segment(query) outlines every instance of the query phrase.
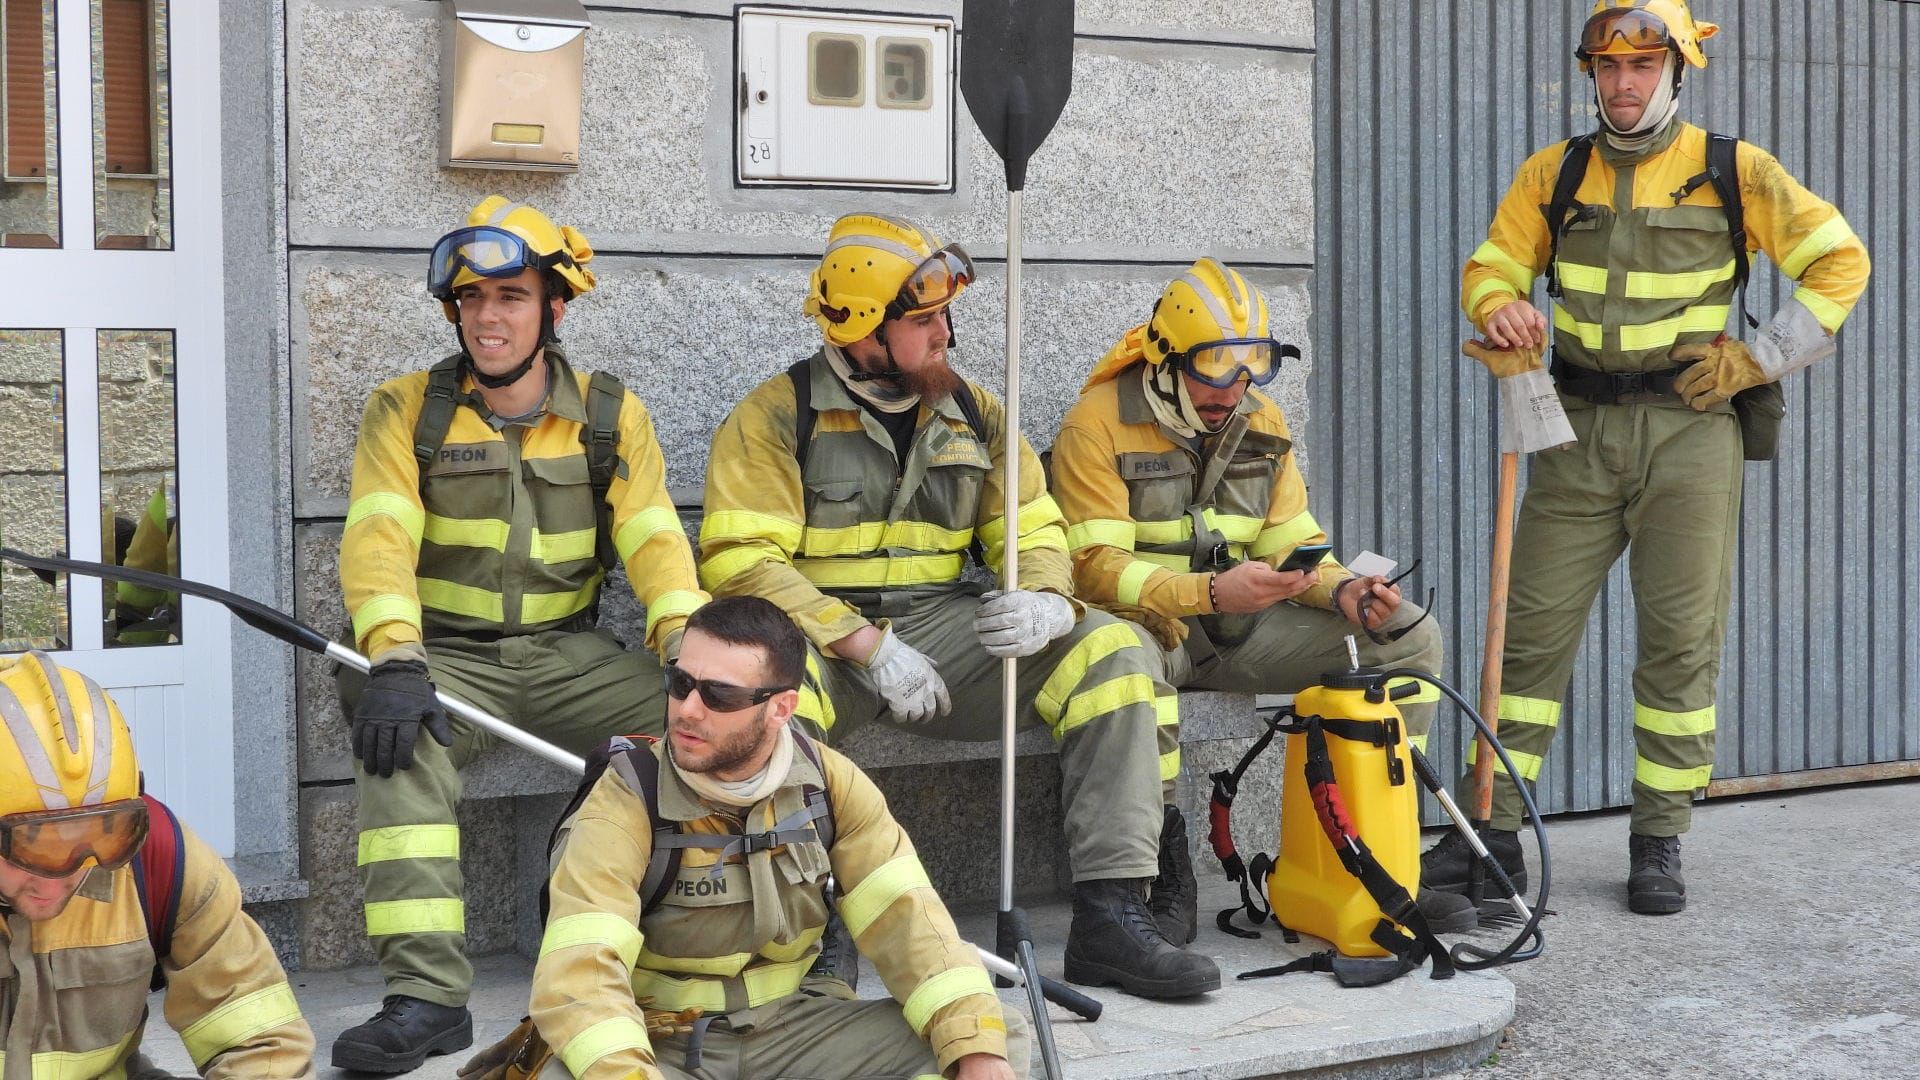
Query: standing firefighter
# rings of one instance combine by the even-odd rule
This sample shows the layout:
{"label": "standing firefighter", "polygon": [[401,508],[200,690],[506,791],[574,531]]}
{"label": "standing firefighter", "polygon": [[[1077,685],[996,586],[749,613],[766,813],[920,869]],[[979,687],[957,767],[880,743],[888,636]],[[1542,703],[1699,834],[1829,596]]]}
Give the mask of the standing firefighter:
{"label": "standing firefighter", "polygon": [[142,796],[132,739],[118,708],[93,681],[37,652],[0,658],[0,973],[0,1075],[9,1080],[116,1078],[152,1072],[141,1051],[151,989],[165,986],[163,1010],[202,1076],[215,1080],[313,1077],[313,1037],[264,932],[241,909],[241,889],[225,863],[158,803]]}
{"label": "standing firefighter", "polygon": [[[1548,148],[1525,161],[1464,273],[1462,305],[1489,341],[1468,350],[1503,380],[1540,369],[1548,322],[1527,300],[1534,276],[1545,272],[1553,299],[1551,372],[1578,443],[1536,454],[1517,526],[1499,708],[1500,736],[1528,781],[1534,780],[1553,737],[1587,612],[1610,567],[1628,547],[1640,639],[1634,676],[1636,753],[1628,902],[1635,913],[1669,913],[1685,907],[1678,836],[1689,827],[1691,798],[1708,782],[1714,757],[1716,685],[1737,535],[1743,458],[1770,458],[1783,404],[1776,381],[1834,352],[1832,337],[1866,287],[1868,253],[1834,207],[1806,190],[1767,152],[1674,119],[1686,65],[1706,67],[1702,45],[1719,27],[1694,20],[1683,0],[1597,3],[1574,53],[1592,80],[1601,130]],[[1762,251],[1800,286],[1750,344],[1726,335],[1753,249]],[[1488,844],[1511,873],[1522,874],[1518,796],[1498,780]],[[1425,859],[1425,880],[1437,887],[1465,888],[1470,859],[1464,842],[1450,834]]]}
{"label": "standing firefighter", "polygon": [[[1064,968],[1068,979],[1154,997],[1187,997],[1218,988],[1217,967],[1162,940],[1146,907],[1162,840],[1161,782],[1178,770],[1177,743],[1164,755],[1159,732],[1177,723],[1174,690],[1155,679],[1159,664],[1130,625],[1074,602],[1064,525],[1031,447],[1007,433],[1000,401],[955,373],[946,360],[953,333],[949,304],[974,277],[966,253],[907,220],[858,213],[836,221],[804,306],[826,336],[821,350],[750,392],[716,434],[710,454],[701,542],[703,582],[718,595],[760,595],[786,609],[820,652],[821,697],[803,693],[801,714],[839,732],[876,718],[931,737],[982,740],[999,735],[1001,656],[1020,656],[1017,698],[1032,705],[1021,721],[1045,724],[1060,743],[1065,823],[1076,897]],[[1007,544],[1018,544],[1020,589],[983,596],[960,576],[971,547],[996,567]],[[1021,454],[1018,522],[1004,521],[1001,481],[1006,453]]]}
{"label": "standing firefighter", "polygon": [[[1323,545],[1327,537],[1308,509],[1307,490],[1281,409],[1257,387],[1272,381],[1288,348],[1270,337],[1266,300],[1239,272],[1206,257],[1168,284],[1146,323],[1129,330],[1097,365],[1064,422],[1053,452],[1054,488],[1066,515],[1077,596],[1144,624],[1164,646],[1168,682],[1183,688],[1291,694],[1348,663],[1344,638],[1363,635],[1362,662],[1379,667],[1413,666],[1437,674],[1441,660],[1441,635],[1423,611],[1380,578],[1357,579],[1328,553],[1301,569],[1278,569],[1298,547]],[[1176,943],[1192,942],[1196,932],[1193,878],[1184,843],[1163,844],[1164,876],[1177,884],[1152,899],[1163,934]],[[1438,930],[1469,930],[1476,918],[1463,898],[1422,891],[1420,903]],[[1412,742],[1423,746],[1438,699],[1438,691],[1419,683],[1400,704]],[[1171,803],[1165,809],[1167,829],[1186,836],[1180,813]]]}
{"label": "standing firefighter", "polygon": [[685,617],[703,601],[690,549],[664,486],[664,465],[646,409],[612,377],[573,370],[553,335],[570,301],[594,287],[586,238],[526,205],[494,196],[434,247],[427,284],[457,332],[461,351],[426,370],[388,381],[372,393],[359,433],[339,571],[358,646],[374,663],[370,678],[342,675],[357,762],[359,852],[367,926],[387,984],[385,1005],[371,1021],[342,1033],[332,1049],[335,1067],[398,1073],[472,1042],[456,805],[462,789],[457,771],[494,740],[447,717],[434,699],[435,686],[564,746],[581,751],[613,734],[662,730],[661,663],[594,627],[604,575],[619,561],[647,611],[646,644],[663,659],[674,655]]}

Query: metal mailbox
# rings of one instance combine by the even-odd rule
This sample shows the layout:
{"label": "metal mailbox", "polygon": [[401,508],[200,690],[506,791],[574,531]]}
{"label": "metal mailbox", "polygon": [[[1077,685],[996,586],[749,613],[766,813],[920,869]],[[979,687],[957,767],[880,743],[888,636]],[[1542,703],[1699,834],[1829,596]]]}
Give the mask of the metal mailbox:
{"label": "metal mailbox", "polygon": [[584,49],[589,20],[580,0],[443,0],[441,166],[571,172],[579,168]]}

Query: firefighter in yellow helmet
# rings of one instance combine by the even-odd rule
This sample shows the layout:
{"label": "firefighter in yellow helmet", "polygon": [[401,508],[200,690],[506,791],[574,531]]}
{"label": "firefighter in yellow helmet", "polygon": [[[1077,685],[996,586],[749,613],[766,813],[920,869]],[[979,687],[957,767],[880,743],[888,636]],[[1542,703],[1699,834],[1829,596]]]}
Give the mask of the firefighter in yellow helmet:
{"label": "firefighter in yellow helmet", "polygon": [[[1535,781],[1554,735],[1587,613],[1610,567],[1629,549],[1639,642],[1633,681],[1636,749],[1627,898],[1633,912],[1676,913],[1686,904],[1678,838],[1689,827],[1691,799],[1708,782],[1714,758],[1716,688],[1739,520],[1743,461],[1770,458],[1784,404],[1777,381],[1834,353],[1833,339],[1869,280],[1868,252],[1835,207],[1804,188],[1766,151],[1676,119],[1684,71],[1708,64],[1702,46],[1719,28],[1694,18],[1684,0],[1602,0],[1584,25],[1575,55],[1593,85],[1599,130],[1540,150],[1523,164],[1462,276],[1462,307],[1486,339],[1467,349],[1505,384],[1537,376],[1551,345],[1551,378],[1577,443],[1534,455],[1514,543],[1499,719],[1501,737],[1527,782]],[[1748,342],[1727,333],[1755,249],[1799,284],[1788,299]],[[1519,799],[1504,778],[1497,782],[1488,844],[1522,883]],[[1450,836],[1425,856],[1425,879],[1436,887],[1464,887],[1471,858],[1464,842]],[[1547,274],[1552,322],[1529,301],[1533,280]]]}
{"label": "firefighter in yellow helmet", "polygon": [[[1205,257],[1168,283],[1146,322],[1133,328],[1098,362],[1064,421],[1052,453],[1054,489],[1067,519],[1076,595],[1149,628],[1164,652],[1165,680],[1175,686],[1254,693],[1291,693],[1313,683],[1322,672],[1347,666],[1346,636],[1361,637],[1365,664],[1439,671],[1441,635],[1422,609],[1381,578],[1357,579],[1323,548],[1328,539],[1312,513],[1281,408],[1261,390],[1296,351],[1271,337],[1266,299],[1241,273]],[[1192,941],[1196,932],[1193,869],[1182,856],[1164,865],[1152,905],[1164,935],[1176,942]],[[1464,898],[1420,891],[1420,905],[1437,932],[1470,930],[1476,917]],[[1439,695],[1415,682],[1413,696],[1400,701],[1413,742],[1423,744]],[[1163,857],[1186,851],[1184,821],[1172,804],[1167,805]]]}
{"label": "firefighter in yellow helmet", "polygon": [[[367,402],[355,450],[352,489],[340,556],[340,577],[358,648],[375,663],[369,679],[342,671],[342,701],[352,720],[366,922],[386,983],[385,1005],[373,1019],[341,1034],[332,1049],[336,1067],[398,1073],[472,1042],[458,823],[459,770],[494,740],[446,715],[433,698],[437,687],[550,740],[580,751],[619,733],[658,732],[663,724],[662,661],[673,655],[686,616],[703,602],[688,541],[666,491],[663,460],[646,407],[611,376],[574,370],[555,333],[571,302],[594,287],[587,239],[531,206],[494,195],[436,244],[429,261],[428,290],[454,326],[460,350],[430,367],[381,384]],[[631,651],[595,623],[602,581],[618,563],[646,610],[645,651]]]}
{"label": "firefighter in yellow helmet", "polygon": [[[150,986],[165,985],[164,1018],[179,1034],[200,1073],[211,1080],[312,1077],[313,1037],[264,932],[242,911],[240,887],[226,864],[158,802],[143,796],[132,740],[118,707],[95,682],[37,652],[0,657],[0,946],[6,954],[0,997],[0,1065],[6,1077],[118,1077],[153,1073],[141,1052]],[[144,861],[161,857],[148,832],[165,833],[168,895],[142,894],[133,862],[147,844]],[[170,928],[162,911],[175,908]]]}
{"label": "firefighter in yellow helmet", "polygon": [[[1148,884],[1158,870],[1162,781],[1178,770],[1177,752],[1163,757],[1158,731],[1177,722],[1174,690],[1154,678],[1159,663],[1129,624],[1075,602],[1062,518],[1030,445],[1008,435],[1000,401],[956,373],[949,362],[953,302],[975,275],[967,254],[909,220],[857,213],[836,221],[804,302],[825,337],[820,350],[751,391],[716,433],[710,453],[701,539],[703,583],[717,595],[759,595],[788,611],[813,643],[819,691],[803,690],[800,713],[835,736],[874,719],[940,739],[993,740],[999,732],[1001,656],[1021,657],[1017,700],[1030,703],[1022,722],[1045,724],[1060,743],[1065,825],[1076,893],[1065,967],[1067,979],[1158,997],[1188,997],[1218,988],[1218,968],[1160,938],[1146,908]],[[970,548],[980,547],[985,567],[997,568],[1007,544],[1019,545],[1019,588],[986,594],[960,577]],[[1018,520],[1002,518],[1004,462],[1008,453],[1021,454]]]}

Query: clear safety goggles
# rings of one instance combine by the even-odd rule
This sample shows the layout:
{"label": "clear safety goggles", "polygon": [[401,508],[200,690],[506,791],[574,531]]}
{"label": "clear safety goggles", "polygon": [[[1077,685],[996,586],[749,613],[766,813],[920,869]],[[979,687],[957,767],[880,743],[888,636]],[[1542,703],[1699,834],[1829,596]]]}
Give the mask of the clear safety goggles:
{"label": "clear safety goggles", "polygon": [[481,277],[496,279],[515,276],[524,269],[544,270],[560,263],[565,255],[559,251],[550,256],[541,256],[531,250],[519,235],[498,227],[482,225],[463,228],[449,233],[440,239],[431,253],[428,280],[428,293],[437,300],[453,300],[453,281],[464,268]]}
{"label": "clear safety goggles", "polygon": [[149,820],[145,801],[138,797],[106,804],[68,809],[19,813],[0,817],[0,859],[40,877],[63,877],[76,872],[91,858],[103,869],[114,870],[132,860],[147,835]]}
{"label": "clear safety goggles", "polygon": [[[1642,9],[1623,8],[1606,11],[1592,17],[1585,24],[1576,56],[1581,59],[1610,52],[1648,52],[1661,50],[1670,46],[1671,38],[1666,24],[1657,16]],[[1618,49],[1612,46],[1617,39],[1625,47]]]}
{"label": "clear safety goggles", "polygon": [[959,244],[950,244],[934,252],[913,271],[888,307],[887,318],[893,318],[921,313],[944,306],[975,280],[975,269],[970,257]]}
{"label": "clear safety goggles", "polygon": [[1221,389],[1229,388],[1244,379],[1255,385],[1266,385],[1277,375],[1282,357],[1298,354],[1270,337],[1228,339],[1204,343],[1170,358],[1178,370],[1210,386]]}

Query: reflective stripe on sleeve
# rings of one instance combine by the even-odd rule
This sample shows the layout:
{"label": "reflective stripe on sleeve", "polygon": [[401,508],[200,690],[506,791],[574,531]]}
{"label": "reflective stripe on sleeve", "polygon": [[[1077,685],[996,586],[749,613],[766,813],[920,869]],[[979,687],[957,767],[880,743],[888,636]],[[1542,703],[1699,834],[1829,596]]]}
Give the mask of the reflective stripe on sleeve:
{"label": "reflective stripe on sleeve", "polygon": [[923,1036],[935,1013],[960,999],[977,994],[995,995],[992,985],[984,969],[976,967],[960,967],[943,971],[923,981],[910,995],[903,1005],[904,1016],[916,1034]]}
{"label": "reflective stripe on sleeve", "polygon": [[1131,605],[1139,605],[1144,588],[1156,570],[1164,569],[1150,561],[1144,561],[1137,557],[1121,571],[1116,582],[1116,596],[1120,603]]}
{"label": "reflective stripe on sleeve", "polygon": [[652,1046],[644,1025],[631,1017],[618,1016],[593,1024],[568,1041],[557,1051],[563,1063],[571,1075],[577,1077],[584,1075],[589,1068],[604,1058],[621,1050],[638,1049],[652,1055]]}
{"label": "reflective stripe on sleeve", "polygon": [[916,855],[906,854],[881,865],[842,897],[839,903],[840,914],[848,929],[857,940],[896,900],[917,889],[932,889],[931,883],[923,866]]}
{"label": "reflective stripe on sleeve", "polygon": [[1283,550],[1290,550],[1314,536],[1323,534],[1323,530],[1310,512],[1304,511],[1287,520],[1265,528],[1254,538],[1251,553],[1254,558],[1266,558]]}
{"label": "reflective stripe on sleeve", "polygon": [[647,614],[644,634],[649,637],[660,620],[690,615],[703,604],[702,594],[686,590],[673,590],[660,595],[647,605]]}
{"label": "reflective stripe on sleeve", "polygon": [[358,523],[376,515],[389,517],[401,526],[416,547],[421,543],[425,517],[424,510],[416,503],[402,495],[390,492],[373,492],[354,500],[349,508],[343,532],[350,532]]}
{"label": "reflective stripe on sleeve", "polygon": [[1836,212],[1834,217],[1812,231],[1779,263],[1781,271],[1796,281],[1800,279],[1811,264],[1841,245],[1850,241],[1858,242],[1857,236],[1842,216]]}
{"label": "reflective stripe on sleeve", "polygon": [[641,510],[619,527],[614,537],[616,551],[623,562],[631,559],[636,552],[657,534],[664,532],[684,534],[678,514],[670,507],[650,506]]}
{"label": "reflective stripe on sleeve", "polygon": [[717,540],[768,540],[787,551],[798,549],[803,531],[803,524],[784,518],[744,509],[726,509],[708,513],[702,521],[699,535],[703,546]]}
{"label": "reflective stripe on sleeve", "polygon": [[631,973],[644,941],[644,936],[637,926],[623,918],[606,912],[582,912],[549,922],[541,941],[538,956],[543,958],[554,952],[583,945],[605,946],[614,950],[624,967]]}
{"label": "reflective stripe on sleeve", "polygon": [[422,623],[421,604],[416,598],[397,594],[382,594],[370,598],[359,606],[353,614],[353,623],[356,640],[364,640],[371,631],[380,625],[389,622],[401,622],[418,628]]}
{"label": "reflective stripe on sleeve", "polygon": [[209,1061],[221,1053],[246,1042],[264,1032],[300,1020],[301,1013],[289,985],[282,981],[226,1003],[207,1014],[181,1032],[181,1038],[197,1068],[204,1071]]}
{"label": "reflective stripe on sleeve", "polygon": [[458,858],[460,853],[460,835],[458,826],[451,824],[419,824],[371,829],[359,833],[357,864],[362,866],[393,860],[430,858]]}
{"label": "reflective stripe on sleeve", "polygon": [[1136,544],[1136,530],[1134,522],[1129,520],[1109,519],[1090,519],[1070,526],[1067,531],[1067,542],[1070,549],[1076,551],[1092,546],[1103,545],[1131,552]]}
{"label": "reflective stripe on sleeve", "polygon": [[1470,257],[1472,261],[1478,262],[1499,273],[1502,279],[1523,296],[1530,291],[1534,273],[1516,258],[1489,239],[1481,244]]}

